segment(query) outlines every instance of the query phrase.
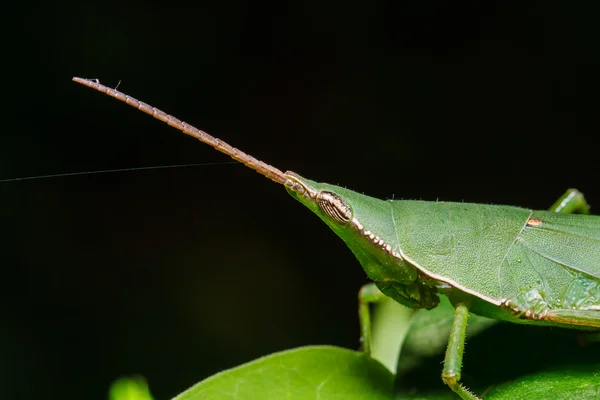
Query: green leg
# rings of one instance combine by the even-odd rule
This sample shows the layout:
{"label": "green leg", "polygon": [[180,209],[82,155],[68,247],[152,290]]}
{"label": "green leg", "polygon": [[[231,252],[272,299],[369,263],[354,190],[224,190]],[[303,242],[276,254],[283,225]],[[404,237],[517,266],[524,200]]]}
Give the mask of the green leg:
{"label": "green leg", "polygon": [[359,301],[359,319],[361,334],[361,350],[370,356],[371,351],[371,321],[370,304],[374,304],[386,299],[386,296],[377,288],[375,284],[371,283],[365,285],[360,289],[358,297]]}
{"label": "green leg", "polygon": [[575,189],[570,189],[564,194],[551,206],[549,210],[564,213],[572,213],[589,214],[589,206],[582,193]]}
{"label": "green leg", "polygon": [[464,400],[479,400],[479,398],[472,393],[460,383],[461,376],[462,364],[468,317],[468,308],[464,303],[460,303],[455,306],[455,315],[453,324],[451,330],[445,357],[444,366],[442,374],[442,380],[456,393]]}

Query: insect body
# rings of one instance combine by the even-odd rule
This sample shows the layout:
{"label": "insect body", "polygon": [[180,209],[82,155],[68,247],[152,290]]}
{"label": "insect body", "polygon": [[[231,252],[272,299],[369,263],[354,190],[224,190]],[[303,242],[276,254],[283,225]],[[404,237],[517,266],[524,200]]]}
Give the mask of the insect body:
{"label": "insect body", "polygon": [[[600,262],[600,218],[543,211],[533,211],[517,207],[459,203],[415,201],[381,201],[341,188],[309,181],[311,190],[336,194],[350,210],[348,219],[339,222],[313,206],[314,211],[348,244],[369,276],[386,295],[407,306],[415,308],[433,308],[437,303],[436,292],[447,294],[451,298],[468,298],[474,312],[481,315],[517,322],[538,324],[598,326],[595,316],[600,316],[600,291],[598,266]],[[561,321],[566,309],[578,309],[578,316],[589,315],[592,321],[578,318],[578,323]],[[311,208],[311,200],[293,193],[296,198]]]}
{"label": "insect body", "polygon": [[584,330],[600,330],[600,216],[566,214],[575,211],[587,213],[587,206],[580,192],[570,190],[551,209],[563,212],[535,211],[516,207],[462,203],[414,201],[385,201],[369,197],[338,186],[314,182],[291,172],[283,172],[248,155],[220,140],[134,98],[90,80],[73,78],[78,82],[123,101],[210,145],[285,187],[290,194],[316,214],[348,245],[374,284],[361,290],[360,318],[364,351],[370,352],[370,323],[368,304],[387,296],[408,307],[432,309],[438,304],[440,294],[448,296],[455,308],[455,317],[447,349],[442,378],[462,399],[478,399],[459,383],[468,313],[519,323],[549,325]]}

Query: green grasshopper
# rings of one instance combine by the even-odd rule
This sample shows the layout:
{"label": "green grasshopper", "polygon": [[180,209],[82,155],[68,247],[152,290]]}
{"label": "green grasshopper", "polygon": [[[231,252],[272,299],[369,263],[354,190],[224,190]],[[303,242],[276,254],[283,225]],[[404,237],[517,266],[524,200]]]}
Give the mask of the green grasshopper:
{"label": "green grasshopper", "polygon": [[369,354],[371,337],[369,306],[388,297],[408,307],[431,309],[437,306],[440,294],[447,296],[455,308],[455,315],[448,343],[442,375],[443,381],[463,399],[479,399],[460,383],[467,323],[469,312],[491,318],[515,323],[543,325],[591,331],[600,330],[600,217],[573,213],[588,214],[588,206],[582,194],[574,189],[568,191],[547,211],[535,211],[518,207],[467,203],[394,200],[383,201],[337,186],[308,180],[293,172],[283,172],[160,110],[91,79],[72,78],[77,82],[122,101],[213,147],[277,183],[282,184],[293,197],[316,214],[348,245],[373,283],[362,288],[359,294],[359,314],[363,351]]}

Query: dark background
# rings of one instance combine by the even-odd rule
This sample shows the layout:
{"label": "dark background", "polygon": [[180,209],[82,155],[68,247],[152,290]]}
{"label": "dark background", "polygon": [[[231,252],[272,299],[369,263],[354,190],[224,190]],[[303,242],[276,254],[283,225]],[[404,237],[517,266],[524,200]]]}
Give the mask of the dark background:
{"label": "dark background", "polygon": [[[570,186],[583,190],[595,210],[600,209],[597,175],[599,40],[595,10],[544,3],[523,5],[410,3],[307,1],[289,2],[172,2],[160,5],[137,2],[55,2],[16,6],[4,15],[3,125],[0,137],[0,179],[71,172],[188,163],[222,163],[228,158],[119,102],[70,82],[72,76],[92,77],[171,113],[276,166],[316,180],[342,185],[376,197],[497,203],[545,209]],[[137,373],[146,376],[157,399],[167,399],[215,372],[279,350],[315,343],[358,348],[356,293],[367,278],[340,240],[276,185],[239,165],[224,165],[92,175],[0,183],[0,399],[105,399],[108,385],[119,376]]]}

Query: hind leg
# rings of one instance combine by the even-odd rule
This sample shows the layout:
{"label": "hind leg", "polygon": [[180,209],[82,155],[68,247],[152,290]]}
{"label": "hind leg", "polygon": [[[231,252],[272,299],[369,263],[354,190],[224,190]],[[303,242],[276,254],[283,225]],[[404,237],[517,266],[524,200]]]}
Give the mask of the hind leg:
{"label": "hind leg", "polygon": [[582,193],[576,189],[569,189],[548,209],[551,211],[566,213],[572,213],[589,214],[589,206]]}

